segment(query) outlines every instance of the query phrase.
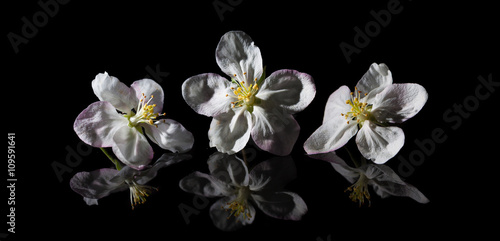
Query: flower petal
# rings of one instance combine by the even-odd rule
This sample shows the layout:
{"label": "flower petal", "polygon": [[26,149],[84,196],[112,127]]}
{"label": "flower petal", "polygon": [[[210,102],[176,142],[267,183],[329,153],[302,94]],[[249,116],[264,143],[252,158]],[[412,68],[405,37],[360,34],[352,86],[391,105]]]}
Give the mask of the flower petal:
{"label": "flower petal", "polygon": [[378,94],[373,104],[372,113],[376,120],[383,123],[401,123],[414,116],[423,108],[428,98],[428,94],[424,87],[418,84],[413,84],[410,83],[406,84],[394,84],[388,87]]}
{"label": "flower petal", "polygon": [[291,192],[261,192],[257,194],[252,194],[253,199],[256,203],[259,209],[260,209],[269,216],[279,219],[289,220],[293,220],[297,221],[301,219],[304,214],[308,211],[307,205],[301,197],[295,193]]}
{"label": "flower petal", "polygon": [[378,184],[378,185],[373,184],[373,189],[379,196],[383,198],[391,196],[409,197],[420,203],[424,204],[430,202],[428,198],[414,186],[410,184],[406,183],[401,184],[399,183],[386,183],[382,185]]}
{"label": "flower petal", "polygon": [[249,181],[248,168],[241,159],[234,155],[228,155],[220,152],[216,152],[210,156],[207,162],[211,175],[212,176],[220,181],[220,182],[232,185],[235,184],[238,186],[247,186]]}
{"label": "flower petal", "polygon": [[252,224],[255,218],[256,211],[252,204],[248,203],[247,207],[251,216],[248,218],[242,214],[235,218],[230,211],[226,211],[226,208],[228,208],[228,203],[229,203],[235,200],[236,196],[221,198],[210,207],[210,216],[215,226],[219,229],[225,231],[234,231],[240,228],[245,225]]}
{"label": "flower petal", "polygon": [[225,95],[230,94],[230,82],[219,75],[210,73],[206,74],[201,74],[189,78],[182,84],[182,95],[187,104],[195,111],[199,114],[212,117],[229,111],[231,107],[231,99]]}
{"label": "flower petal", "polygon": [[116,131],[120,128],[128,125],[128,121],[122,115],[118,114],[114,106],[110,103],[106,101],[99,101],[91,104],[79,114],[74,123],[74,130],[81,140],[87,144],[96,147],[111,147],[114,143],[113,137]]}
{"label": "flower petal", "polygon": [[115,169],[105,168],[89,172],[80,172],[76,174],[72,177],[70,181],[70,185],[71,189],[79,194],[85,198],[92,199],[99,199],[109,195],[114,192],[122,191],[127,189],[127,185],[124,183],[124,179],[120,179],[114,178],[118,175],[119,171]]}
{"label": "flower petal", "polygon": [[187,192],[206,197],[217,197],[230,195],[232,190],[226,185],[210,175],[205,174],[200,172],[194,172],[180,180],[179,185],[183,191]]}
{"label": "flower petal", "polygon": [[331,164],[335,171],[336,171],[344,177],[349,183],[353,184],[359,179],[362,172],[359,168],[355,168],[351,167],[344,162],[342,161],[344,163],[339,163],[331,162]]}
{"label": "flower petal", "polygon": [[[131,88],[137,100],[143,99],[143,93],[146,97],[147,102],[151,96],[154,96],[149,103],[150,106],[156,103],[155,112],[160,112],[163,110],[164,96],[164,92],[161,86],[153,80],[149,79],[141,79],[143,80],[138,80],[132,83]],[[137,108],[138,101],[136,105],[134,108]]]}
{"label": "flower petal", "polygon": [[365,121],[356,138],[356,142],[359,150],[365,158],[371,160],[377,164],[382,164],[386,162],[397,154],[404,144],[405,139],[404,132],[398,127],[381,127],[367,120]]}
{"label": "flower petal", "polygon": [[229,154],[233,154],[243,149],[246,145],[250,137],[250,133],[252,125],[252,117],[250,113],[244,109],[241,108],[235,111],[230,111],[214,117],[211,123],[208,135],[210,142],[210,147],[216,147],[218,151]]}
{"label": "flower petal", "polygon": [[101,101],[106,101],[111,103],[114,107],[114,108],[119,110],[123,113],[130,113],[131,109],[137,107],[138,99],[134,97],[133,91],[127,86],[116,78],[112,76],[109,76],[107,72],[102,74],[98,74],[92,82],[92,87],[95,94]]}
{"label": "flower petal", "polygon": [[315,85],[313,79],[310,75],[293,70],[284,69],[273,72],[270,76],[265,79],[262,86],[259,86],[259,91],[256,96],[261,99],[274,102],[278,105],[288,110],[292,114],[301,111],[307,107],[315,97],[316,91]]}
{"label": "flower petal", "polygon": [[145,184],[157,176],[157,172],[162,168],[167,167],[171,165],[182,161],[191,159],[193,157],[192,156],[188,154],[166,153],[165,153],[151,166],[149,168],[141,170],[139,174],[135,176],[135,181],[139,184]]}
{"label": "flower petal", "polygon": [[267,101],[262,101],[262,105],[254,106],[253,114],[255,118],[254,121],[254,125],[251,132],[252,137],[256,144],[262,149],[276,155],[284,156],[290,154],[297,139],[299,134],[300,128],[298,124],[291,114],[289,114],[287,110],[280,108],[275,108]]}
{"label": "flower petal", "polygon": [[146,167],[147,164],[149,164],[153,157],[153,150],[149,143],[144,135],[140,133],[136,128],[132,128],[128,126],[124,126],[118,129],[113,137],[115,143],[112,147],[114,153],[120,161],[129,166],[135,169],[140,170]]}
{"label": "flower petal", "polygon": [[347,124],[345,119],[339,115],[331,119],[326,122],[322,125],[308,138],[304,144],[305,151],[309,154],[316,154],[329,152],[334,151],[345,145],[358,131],[358,127],[357,123],[353,121],[351,124]]}
{"label": "flower petal", "polygon": [[314,159],[326,161],[332,164],[347,165],[344,160],[337,155],[335,151],[330,152],[322,153],[317,154],[309,155],[309,157]]}
{"label": "flower petal", "polygon": [[250,36],[241,31],[230,31],[223,35],[216,49],[216,61],[222,71],[232,78],[237,78],[240,82],[245,81],[248,85],[254,82],[255,78],[259,79],[263,73],[262,60],[260,49],[256,46]]}
{"label": "flower petal", "polygon": [[[250,173],[250,177],[252,181],[250,184],[250,190],[255,191],[262,189],[274,191],[281,190],[291,181],[295,179],[297,175],[297,172],[295,164],[293,160],[290,156],[285,157],[276,157],[265,161],[260,163],[253,167]],[[260,183],[267,182],[264,186]]]}
{"label": "flower petal", "polygon": [[358,82],[356,86],[358,90],[362,92],[363,94],[372,92],[373,91],[377,92],[390,85],[393,83],[392,74],[388,67],[384,64],[379,64],[373,63],[368,70],[362,77]]}
{"label": "flower petal", "polygon": [[94,205],[98,205],[98,199],[86,198],[85,196],[83,199],[86,203],[86,204],[90,206]]}
{"label": "flower petal", "polygon": [[350,111],[351,106],[348,104],[346,104],[346,101],[351,99],[350,90],[346,85],[342,86],[330,95],[328,100],[327,101],[324,113],[323,123],[325,123],[332,119],[338,118],[338,116],[341,116],[341,113],[345,114]]}
{"label": "flower petal", "polygon": [[365,172],[367,177],[371,180],[369,184],[373,187],[374,190],[380,197],[385,198],[391,196],[400,196],[409,197],[420,203],[428,203],[429,201],[422,192],[412,185],[405,182],[389,167],[385,165],[368,165]]}
{"label": "flower petal", "polygon": [[158,127],[147,124],[143,124],[140,126],[144,127],[146,133],[151,140],[162,148],[174,152],[178,152],[182,153],[191,150],[194,143],[194,138],[191,132],[187,130],[178,122],[174,120],[170,119],[164,119],[156,126]]}

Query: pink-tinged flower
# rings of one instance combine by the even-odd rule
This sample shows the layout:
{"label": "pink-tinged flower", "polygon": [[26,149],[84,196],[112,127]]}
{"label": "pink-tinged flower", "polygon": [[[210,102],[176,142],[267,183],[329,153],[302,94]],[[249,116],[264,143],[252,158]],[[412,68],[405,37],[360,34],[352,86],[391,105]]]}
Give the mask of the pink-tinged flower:
{"label": "pink-tinged flower", "polygon": [[224,153],[233,154],[243,149],[251,136],[257,145],[264,150],[277,155],[286,155],[290,153],[297,139],[300,128],[292,114],[299,112],[308,106],[313,99],[316,92],[313,80],[310,75],[293,70],[278,70],[266,78],[262,64],[262,59],[260,50],[246,33],[239,31],[232,31],[225,34],[221,39],[216,50],[216,60],[221,70],[230,77],[231,81],[217,74],[210,73],[197,75],[188,79],[183,83],[182,90],[183,97],[189,106],[198,113],[206,116],[213,117],[208,134],[211,146]]}
{"label": "pink-tinged flower", "polygon": [[368,187],[371,186],[373,190],[379,197],[384,198],[392,196],[408,197],[420,203],[428,203],[429,201],[425,195],[412,185],[405,182],[388,166],[381,164],[375,164],[367,163],[365,159],[362,159],[359,167],[352,167],[346,164],[344,160],[337,156],[335,152],[311,155],[310,157],[330,162],[334,169],[346,179],[351,185],[344,191],[350,192],[349,197],[353,202],[358,202],[360,206],[364,204],[366,199],[370,205],[371,195]]}
{"label": "pink-tinged flower", "polygon": [[182,190],[206,197],[221,197],[210,207],[210,215],[215,227],[225,231],[232,231],[252,223],[256,215],[255,206],[267,215],[278,219],[291,220],[300,220],[307,211],[307,206],[299,195],[285,190],[284,186],[296,177],[296,169],[290,157],[279,157],[259,163],[249,171],[243,160],[234,155],[229,155],[217,152],[210,156],[208,163],[210,174],[195,172],[182,179],[179,184]]}
{"label": "pink-tinged flower", "polygon": [[100,101],[94,102],[78,115],[74,124],[74,130],[81,140],[94,147],[112,147],[114,153],[120,161],[133,168],[140,169],[149,163],[153,157],[153,150],[144,134],[148,136],[150,140],[164,149],[174,152],[185,152],[191,149],[194,142],[193,135],[175,120],[158,118],[165,115],[158,113],[163,109],[164,90],[155,81],[148,79],[136,80],[129,88],[115,77],[105,74],[98,74],[92,82],[92,88]]}
{"label": "pink-tinged flower", "polygon": [[343,146],[355,135],[358,148],[364,157],[378,164],[384,163],[396,155],[404,144],[404,134],[401,128],[391,125],[403,122],[417,114],[428,100],[428,94],[423,86],[411,83],[403,84],[393,84],[391,72],[385,64],[378,65],[374,63],[357,84],[353,93],[347,86],[343,86],[331,94],[327,102],[322,125],[308,138],[304,145],[305,151],[310,154],[324,153],[334,151]]}
{"label": "pink-tinged flower", "polygon": [[80,172],[74,175],[70,181],[70,186],[72,190],[81,195],[88,205],[98,205],[98,199],[103,198],[113,193],[128,190],[130,191],[130,200],[132,209],[139,204],[144,203],[149,195],[158,189],[145,185],[157,175],[158,170],[184,160],[190,159],[192,156],[185,154],[163,154],[152,166],[148,166],[142,170],[136,170],[126,166],[120,170],[105,168],[89,172]]}

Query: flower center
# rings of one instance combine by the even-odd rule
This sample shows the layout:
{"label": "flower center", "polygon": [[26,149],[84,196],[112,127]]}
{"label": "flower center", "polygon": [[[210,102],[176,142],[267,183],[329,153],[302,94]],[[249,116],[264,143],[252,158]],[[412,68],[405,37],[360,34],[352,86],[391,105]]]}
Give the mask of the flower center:
{"label": "flower center", "polygon": [[[372,105],[367,104],[366,101],[360,102],[361,96],[361,91],[358,91],[356,86],[355,89],[356,93],[352,92],[350,94],[351,96],[349,100],[346,100],[346,104],[350,105],[352,107],[351,108],[350,112],[345,113],[341,113],[342,117],[343,115],[347,121],[347,125],[348,123],[349,125],[350,121],[355,121],[361,126],[362,126],[364,121],[371,118],[371,113]],[[363,95],[365,96],[368,94],[366,93]]]}
{"label": "flower center", "polygon": [[140,100],[137,108],[137,112],[134,114],[124,115],[128,118],[130,127],[135,127],[139,124],[142,123],[146,123],[158,127],[160,120],[156,120],[160,116],[164,116],[165,114],[164,112],[163,114],[155,113],[154,110],[155,106],[156,108],[156,104],[151,105],[149,104],[154,97],[153,94],[146,103],[146,97],[144,93],[142,93],[142,96]]}
{"label": "flower center", "polygon": [[349,191],[350,192],[349,197],[353,202],[358,202],[360,207],[364,204],[365,200],[365,197],[368,201],[370,207],[371,203],[370,198],[370,193],[369,193],[367,184],[369,179],[363,174],[361,172],[359,180],[344,191],[345,192]]}
{"label": "flower center", "polygon": [[247,187],[240,187],[238,191],[238,195],[236,199],[233,201],[228,203],[224,206],[222,206],[222,208],[229,212],[231,212],[230,213],[226,219],[230,219],[232,215],[236,218],[238,218],[241,214],[243,218],[247,218],[249,221],[252,217],[248,208],[248,204],[247,200],[249,195],[250,195],[250,189]]}
{"label": "flower center", "polygon": [[[241,82],[233,78],[231,82],[237,85],[236,89],[235,87],[231,87],[232,93],[235,95],[232,95],[226,94],[226,98],[230,96],[236,99],[237,99],[237,101],[231,102],[232,106],[232,108],[236,108],[246,106],[249,111],[253,111],[253,105],[255,104],[256,100],[255,94],[258,92],[259,88],[257,82],[257,78],[255,78],[255,84],[250,84],[248,87],[245,82],[246,81],[241,81]],[[234,77],[236,77],[236,74],[234,74]],[[243,74],[246,75],[246,72]]]}
{"label": "flower center", "polygon": [[158,191],[158,189],[150,186],[137,184],[136,182],[132,180],[133,181],[126,181],[126,182],[129,186],[130,194],[130,198],[132,209],[133,211],[135,207],[135,206],[145,203],[146,199],[146,197],[150,196],[154,191]]}

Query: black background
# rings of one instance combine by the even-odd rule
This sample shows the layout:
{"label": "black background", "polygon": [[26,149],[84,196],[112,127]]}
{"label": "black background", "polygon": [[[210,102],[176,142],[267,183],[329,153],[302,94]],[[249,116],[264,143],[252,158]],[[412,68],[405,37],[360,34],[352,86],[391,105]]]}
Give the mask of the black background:
{"label": "black background", "polygon": [[[31,237],[65,240],[76,238],[94,238],[184,240],[298,240],[337,239],[341,236],[402,239],[418,235],[426,237],[459,235],[465,233],[480,235],[493,231],[487,224],[494,224],[488,217],[498,214],[498,180],[495,167],[499,159],[495,152],[498,147],[497,110],[499,99],[498,89],[460,119],[461,123],[447,121],[442,117],[446,111],[473,98],[480,76],[498,81],[499,18],[494,6],[476,1],[472,3],[443,3],[400,0],[401,12],[392,16],[390,22],[348,63],[338,46],[342,42],[354,45],[355,27],[362,29],[375,18],[369,12],[385,10],[389,1],[296,2],[232,1],[174,1],[166,3],[142,1],[108,3],[84,1],[72,1],[59,7],[57,13],[38,28],[38,32],[15,52],[7,37],[10,32],[23,36],[23,16],[30,20],[42,9],[36,1],[7,1],[2,8],[3,26],[3,104],[4,131],[16,133],[16,234],[9,234],[9,240]],[[215,61],[215,49],[222,35],[231,30],[242,30],[249,34],[260,48],[268,74],[281,69],[293,69],[313,75],[317,90],[316,97],[307,109],[294,116],[302,128],[292,155],[298,170],[298,178],[286,188],[299,194],[308,205],[309,212],[298,222],[273,219],[259,211],[253,224],[231,234],[220,231],[213,226],[208,211],[213,199],[186,223],[179,210],[180,203],[194,207],[192,194],[184,193],[178,186],[179,179],[194,171],[208,172],[206,160],[216,149],[208,147],[207,132],[211,119],[197,114],[185,103],[181,95],[181,86],[184,80],[194,75],[211,72],[223,75]],[[447,137],[405,180],[415,186],[431,200],[429,204],[420,204],[408,198],[394,197],[379,199],[372,190],[372,206],[359,208],[343,191],[350,184],[327,163],[306,157],[301,145],[321,124],[325,105],[329,95],[343,84],[352,88],[373,62],[386,63],[392,72],[395,83],[419,83],[429,92],[429,99],[418,115],[402,124],[407,140],[399,154],[407,159],[418,147],[414,141],[429,138],[436,128],[442,129]],[[99,201],[99,206],[87,206],[79,195],[70,190],[69,179],[78,172],[107,167],[111,164],[97,147],[82,157],[82,161],[69,157],[74,166],[59,180],[53,168],[55,162],[68,166],[68,148],[76,150],[79,140],[72,128],[76,116],[92,102],[97,101],[90,84],[96,74],[106,71],[128,85],[148,75],[148,68],[169,74],[159,79],[165,93],[164,109],[168,117],[180,122],[196,136],[192,159],[161,170],[150,184],[161,189],[133,212],[130,207],[128,192],[116,193]],[[7,233],[7,189],[2,188],[1,233]],[[222,12],[222,22],[212,2],[224,3],[232,9]],[[386,163],[397,172],[401,160],[395,158]],[[256,161],[266,160],[271,154],[258,152]],[[155,159],[161,155],[161,149],[155,149]]]}

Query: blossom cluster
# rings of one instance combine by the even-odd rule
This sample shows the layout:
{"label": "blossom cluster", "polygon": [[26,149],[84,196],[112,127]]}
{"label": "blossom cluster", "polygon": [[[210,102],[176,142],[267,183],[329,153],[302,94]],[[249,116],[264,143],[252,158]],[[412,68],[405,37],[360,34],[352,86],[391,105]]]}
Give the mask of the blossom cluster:
{"label": "blossom cluster", "polygon": [[[213,118],[208,130],[209,146],[217,149],[207,160],[209,174],[196,171],[179,181],[180,188],[187,192],[211,198],[220,197],[210,208],[210,216],[218,229],[229,231],[254,222],[257,208],[267,215],[275,218],[289,220],[300,220],[308,209],[306,203],[298,194],[285,189],[285,185],[296,177],[296,170],[290,155],[298,139],[300,127],[294,116],[309,106],[316,94],[315,83],[311,75],[291,69],[277,70],[267,76],[260,49],[247,34],[241,31],[232,31],[223,35],[216,49],[216,62],[226,77],[213,73],[199,74],[186,79],[182,85],[182,95],[185,101],[196,113]],[[92,83],[92,88],[99,101],[92,103],[78,115],[74,123],[74,130],[80,139],[89,145],[100,148],[117,167],[77,173],[70,181],[71,188],[83,197],[87,205],[97,204],[97,200],[116,192],[129,189],[132,208],[144,202],[149,195],[158,189],[146,185],[161,168],[192,157],[188,153],[193,146],[194,136],[180,123],[166,117],[167,113],[162,113],[164,95],[162,87],[151,79],[137,80],[129,87],[106,72],[96,76]],[[404,182],[388,167],[383,164],[395,156],[404,145],[405,138],[403,130],[397,125],[416,115],[424,106],[428,97],[425,88],[418,84],[410,83],[401,84],[393,83],[392,74],[387,65],[373,63],[351,91],[346,85],[340,87],[330,95],[326,104],[322,125],[304,142],[303,149],[312,158],[327,161],[353,185],[345,190],[351,192],[349,198],[361,205],[370,200],[369,185],[382,198],[389,196],[406,196],[422,203],[428,202],[427,198],[413,186]],[[244,150],[250,140],[261,150],[277,157],[251,166],[247,161]],[[354,167],[347,164],[334,152],[347,144],[353,136],[362,159],[353,159]],[[163,154],[153,165],[154,152],[150,142],[169,152]]]}

